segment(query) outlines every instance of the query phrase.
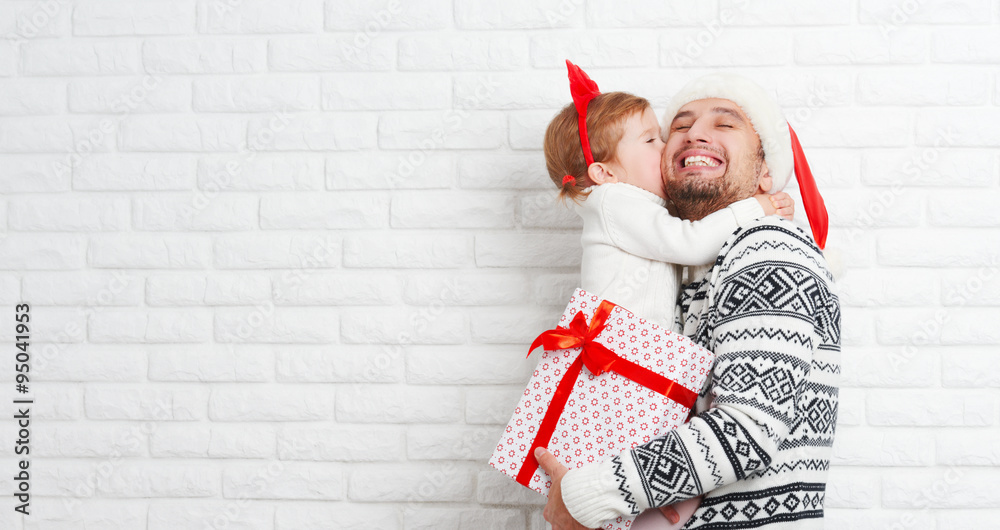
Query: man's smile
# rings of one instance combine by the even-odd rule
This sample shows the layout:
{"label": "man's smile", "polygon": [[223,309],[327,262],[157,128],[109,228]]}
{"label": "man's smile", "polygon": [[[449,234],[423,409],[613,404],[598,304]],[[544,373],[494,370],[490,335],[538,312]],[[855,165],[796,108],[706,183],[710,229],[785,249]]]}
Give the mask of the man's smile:
{"label": "man's smile", "polygon": [[721,162],[711,157],[696,155],[694,156],[690,156],[683,159],[683,166],[686,167],[697,165],[709,167],[715,167],[721,164]]}
{"label": "man's smile", "polygon": [[712,173],[720,170],[724,170],[726,163],[725,159],[717,153],[703,149],[686,149],[675,156],[674,166],[677,174],[702,173]]}

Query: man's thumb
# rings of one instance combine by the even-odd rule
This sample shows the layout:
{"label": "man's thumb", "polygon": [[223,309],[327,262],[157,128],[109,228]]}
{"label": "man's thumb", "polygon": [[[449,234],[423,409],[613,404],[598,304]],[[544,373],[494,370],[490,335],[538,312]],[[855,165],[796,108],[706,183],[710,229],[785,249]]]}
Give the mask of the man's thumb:
{"label": "man's thumb", "polygon": [[545,472],[551,474],[551,469],[554,456],[549,453],[545,448],[539,447],[534,450],[534,455],[540,466]]}

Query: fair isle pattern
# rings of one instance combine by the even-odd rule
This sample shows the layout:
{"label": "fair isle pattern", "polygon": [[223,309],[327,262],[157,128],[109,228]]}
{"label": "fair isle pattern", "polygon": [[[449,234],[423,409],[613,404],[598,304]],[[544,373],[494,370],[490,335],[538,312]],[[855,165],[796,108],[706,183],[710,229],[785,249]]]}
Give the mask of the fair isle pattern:
{"label": "fair isle pattern", "polygon": [[[798,227],[788,222],[781,221],[785,226],[780,226],[773,223],[767,224],[759,224],[755,226],[737,230],[734,234],[743,231],[737,237],[745,239],[753,236],[756,231],[771,232],[775,230],[780,231],[799,241],[773,239],[769,240],[757,239],[752,246],[748,246],[740,249],[731,256],[725,258],[731,262],[746,260],[755,261],[753,257],[747,258],[746,253],[758,253],[762,252],[771,253],[777,252],[792,258],[798,257],[805,260],[802,264],[807,265],[810,269],[827,271],[827,267],[821,256],[821,252],[810,237]],[[793,260],[782,260],[788,264],[795,264]]]}
{"label": "fair isle pattern", "polygon": [[718,470],[718,465],[713,458],[713,454],[705,436],[703,436],[698,424],[690,424],[695,436],[695,444],[698,446],[706,468],[713,479],[714,487],[723,485],[723,479]]}
{"label": "fair isle pattern", "polygon": [[738,479],[742,480],[750,473],[758,471],[761,467],[765,467],[770,464],[771,458],[756,442],[743,426],[736,422],[727,420],[722,416],[710,411],[702,416],[706,423],[710,426],[716,437],[720,442],[731,465],[736,474]]}
{"label": "fair isle pattern", "polygon": [[809,413],[797,416],[786,439],[779,446],[779,450],[811,445],[816,446],[832,446],[835,433],[835,426],[838,404],[838,388],[817,383],[806,383],[800,392],[799,399],[804,401],[804,407]]}
{"label": "fair isle pattern", "polygon": [[[637,476],[633,481],[620,480],[621,493],[634,495],[641,487],[649,506],[664,506],[697,495],[689,492],[694,484],[703,484],[709,490],[685,529],[724,529],[778,527],[793,521],[812,519],[821,527],[825,486],[837,419],[841,314],[838,299],[832,288],[833,280],[817,247],[804,231],[782,220],[768,217],[734,233],[705,277],[683,286],[678,317],[685,334],[718,354],[710,381],[698,402],[697,419],[661,439],[633,449],[635,472],[619,471],[621,477]],[[729,412],[707,405],[714,394],[715,405],[730,406]],[[756,411],[748,416],[733,411]]]}
{"label": "fair isle pattern", "polygon": [[750,340],[763,338],[770,339],[779,339],[789,342],[794,341],[811,346],[811,339],[800,332],[781,330],[755,329],[738,329],[719,333],[716,337],[716,342],[725,342],[745,340]]}
{"label": "fair isle pattern", "polygon": [[675,431],[670,431],[664,436],[658,438],[643,446],[636,447],[632,452],[635,465],[644,481],[643,488],[649,505],[665,505],[698,495],[702,490],[696,475],[690,471],[694,468],[693,461],[684,446],[677,437]]}
{"label": "fair isle pattern", "polygon": [[812,364],[813,368],[819,370],[829,372],[835,374],[841,374],[841,369],[839,364],[835,364],[825,363],[814,360]]}
{"label": "fair isle pattern", "polygon": [[763,476],[768,476],[791,472],[802,469],[817,471],[827,471],[829,468],[829,461],[824,459],[805,459],[796,461],[793,463],[782,463],[777,466],[768,467],[763,473]]}
{"label": "fair isle pattern", "polygon": [[757,528],[776,523],[782,523],[805,519],[817,519],[823,517],[823,503],[825,496],[825,483],[794,483],[789,485],[748,492],[731,494],[703,500],[696,513],[683,528],[684,530],[739,529]]}
{"label": "fair isle pattern", "polygon": [[[718,303],[712,306],[711,317],[711,326],[722,326],[734,320],[760,316],[808,319],[823,342],[839,344],[839,324],[840,318],[839,305],[827,303],[832,298],[827,281],[806,268],[791,264],[766,262],[750,265],[735,273],[720,289],[716,296]],[[794,336],[785,340],[794,340],[811,349],[815,347],[812,337]],[[702,320],[699,336],[708,332],[709,320]],[[713,337],[712,342],[719,343],[728,337]],[[768,333],[779,333],[776,328]]]}
{"label": "fair isle pattern", "polygon": [[618,485],[618,489],[630,511],[630,515],[639,515],[640,511],[639,511],[631,493],[625,486],[626,478],[623,469],[621,459],[621,455],[615,455],[611,460],[614,470],[613,474]]}

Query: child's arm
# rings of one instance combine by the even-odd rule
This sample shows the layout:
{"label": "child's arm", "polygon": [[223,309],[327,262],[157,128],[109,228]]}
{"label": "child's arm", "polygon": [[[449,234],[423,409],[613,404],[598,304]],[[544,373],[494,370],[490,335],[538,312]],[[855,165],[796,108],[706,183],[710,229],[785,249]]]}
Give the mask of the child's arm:
{"label": "child's arm", "polygon": [[673,216],[664,208],[613,185],[606,192],[601,194],[600,214],[612,244],[628,253],[648,259],[686,265],[701,265],[715,258],[726,239],[738,228],[758,218],[775,213],[775,209],[767,196],[744,199],[709,215],[698,221],[688,221]]}

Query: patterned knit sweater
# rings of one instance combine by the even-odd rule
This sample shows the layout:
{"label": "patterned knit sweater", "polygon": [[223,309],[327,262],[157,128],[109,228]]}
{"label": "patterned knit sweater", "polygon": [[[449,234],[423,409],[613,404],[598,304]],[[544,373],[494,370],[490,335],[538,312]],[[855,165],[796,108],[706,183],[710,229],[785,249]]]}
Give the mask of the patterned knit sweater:
{"label": "patterned knit sweater", "polygon": [[825,487],[837,417],[840,364],[840,310],[832,275],[814,242],[800,227],[771,215],[739,229],[727,240],[714,264],[693,272],[694,281],[684,286],[678,315],[685,334],[717,354],[712,376],[701,393],[690,421],[665,435],[608,460],[569,471],[562,481],[563,499],[572,516],[591,529],[621,514],[637,514],[648,508],[668,505],[705,493],[705,498],[684,529],[822,528]]}

